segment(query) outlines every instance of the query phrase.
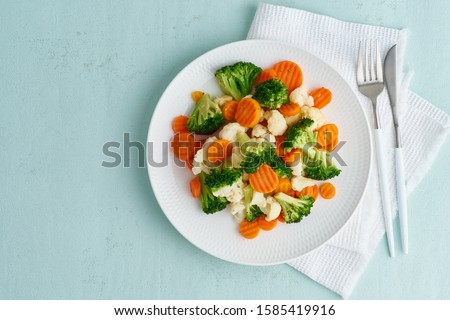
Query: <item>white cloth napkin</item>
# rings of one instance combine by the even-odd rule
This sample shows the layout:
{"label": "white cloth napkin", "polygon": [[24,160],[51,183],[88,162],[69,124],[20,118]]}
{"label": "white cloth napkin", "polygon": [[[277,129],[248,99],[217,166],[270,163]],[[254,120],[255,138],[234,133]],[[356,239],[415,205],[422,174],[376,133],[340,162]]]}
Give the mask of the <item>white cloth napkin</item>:
{"label": "white cloth napkin", "polygon": [[[344,22],[328,17],[296,9],[266,4],[259,4],[247,39],[266,39],[282,41],[299,47],[317,56],[335,68],[346,80],[358,96],[369,118],[373,117],[369,100],[359,93],[356,83],[356,65],[359,42],[364,39],[378,39],[383,58],[391,46],[398,44],[401,53],[407,33],[401,30]],[[377,173],[377,169],[373,168],[365,198],[351,219],[341,231],[324,245],[310,253],[289,263],[293,267],[345,298],[349,297],[385,231]],[[405,172],[407,183],[407,193],[411,192],[424,176],[430,167],[439,149],[444,142],[450,129],[450,116],[407,89],[409,76],[404,76],[401,88],[403,107],[403,115],[400,123],[404,147]],[[394,140],[393,121],[386,89],[378,99],[378,105],[381,110],[381,122],[383,126],[387,152],[385,157],[391,182],[391,194],[395,195],[395,175],[393,154]],[[397,209],[396,198],[392,199],[393,217]]]}

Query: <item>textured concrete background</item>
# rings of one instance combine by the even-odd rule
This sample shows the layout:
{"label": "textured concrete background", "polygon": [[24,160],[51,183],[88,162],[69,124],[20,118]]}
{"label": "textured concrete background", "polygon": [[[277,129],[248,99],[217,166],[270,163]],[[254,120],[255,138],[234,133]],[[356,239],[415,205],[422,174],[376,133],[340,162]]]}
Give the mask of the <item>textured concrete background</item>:
{"label": "textured concrete background", "polygon": [[[145,142],[149,120],[156,102],[171,79],[189,62],[201,54],[220,45],[245,38],[258,1],[32,1],[4,1],[0,3],[0,136],[1,140],[0,237],[0,298],[33,299],[167,299],[190,298],[233,299],[338,298],[334,294],[288,266],[250,267],[231,264],[212,257],[197,249],[175,231],[157,205],[149,184],[146,169],[138,169],[136,153],[131,156],[132,168],[101,168],[103,143],[113,140],[122,141],[123,132],[130,132],[132,140]],[[355,290],[352,298],[450,298],[449,198],[448,186],[450,149],[448,143],[440,153],[432,170],[409,199],[411,232],[410,255],[389,259],[385,245],[380,246]],[[450,55],[449,1],[391,1],[312,0],[308,1],[270,1],[350,21],[411,29],[406,61],[415,74],[411,88],[449,113],[448,66]]]}

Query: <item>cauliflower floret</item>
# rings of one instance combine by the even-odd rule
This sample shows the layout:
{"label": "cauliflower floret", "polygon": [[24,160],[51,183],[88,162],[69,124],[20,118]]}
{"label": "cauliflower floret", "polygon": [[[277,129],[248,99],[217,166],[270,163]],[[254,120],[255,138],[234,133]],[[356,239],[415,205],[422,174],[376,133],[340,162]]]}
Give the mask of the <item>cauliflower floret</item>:
{"label": "cauliflower floret", "polygon": [[210,167],[206,164],[205,152],[204,149],[211,143],[217,140],[217,138],[213,136],[211,136],[205,140],[204,146],[202,149],[198,150],[194,157],[192,171],[194,175],[196,175],[202,172],[202,171],[209,175],[210,171]]}
{"label": "cauliflower floret", "polygon": [[296,115],[288,117],[285,117],[286,122],[289,127],[293,125],[299,121],[302,117],[301,114],[296,114]]}
{"label": "cauliflower floret", "polygon": [[322,112],[318,109],[313,107],[309,107],[305,105],[305,106],[300,107],[300,113],[296,115],[290,117],[286,117],[285,119],[288,126],[291,126],[298,122],[301,118],[309,118],[313,120],[314,120],[314,123],[311,127],[312,130],[315,130],[321,127],[324,123],[324,118]]}
{"label": "cauliflower floret", "polygon": [[314,124],[309,128],[312,130],[316,130],[322,126],[325,122],[322,112],[318,109],[313,107],[303,106],[300,109],[300,114],[302,118],[306,117],[314,121]]}
{"label": "cauliflower floret", "polygon": [[251,139],[254,140],[256,142],[271,142],[275,143],[276,139],[275,139],[274,135],[270,134],[268,128],[260,124],[257,124],[252,130],[252,137],[257,139]]}
{"label": "cauliflower floret", "polygon": [[240,212],[244,213],[245,207],[245,205],[241,202],[237,202],[235,203],[231,203],[230,206],[230,210],[232,215],[235,215],[239,213]]}
{"label": "cauliflower floret", "polygon": [[233,215],[237,222],[242,222],[245,216],[245,206],[242,201],[241,202],[231,203],[230,204],[230,211],[232,215]]}
{"label": "cauliflower floret", "polygon": [[250,203],[250,207],[252,205],[256,205],[261,208],[264,208],[266,205],[266,198],[265,198],[263,193],[257,192],[255,191],[254,190],[252,199]]}
{"label": "cauliflower floret", "polygon": [[314,98],[308,95],[306,87],[302,86],[301,86],[293,90],[289,96],[289,99],[291,102],[299,104],[299,106],[306,106],[304,105],[311,107],[314,105]]}
{"label": "cauliflower floret", "polygon": [[264,138],[267,142],[274,143],[276,142],[276,140],[274,136],[275,135],[273,135],[269,133],[265,135]]}
{"label": "cauliflower floret", "polygon": [[306,187],[312,186],[316,184],[318,182],[314,180],[300,176],[294,176],[291,180],[292,189],[298,191],[300,191]]}
{"label": "cauliflower floret", "polygon": [[242,178],[239,178],[239,180],[229,186],[225,186],[213,192],[213,195],[217,197],[225,197],[229,202],[234,203],[239,202],[243,199],[244,195],[243,191],[244,185]]}
{"label": "cauliflower floret", "polygon": [[205,150],[202,149],[198,150],[194,157],[192,171],[194,175],[198,175],[199,173],[204,172],[208,174],[210,173],[210,169],[208,165],[206,165],[204,155],[204,151]]}
{"label": "cauliflower floret", "polygon": [[269,196],[266,200],[267,201],[267,205],[262,210],[265,215],[266,215],[265,220],[270,221],[271,221],[277,218],[281,212],[281,206],[275,199],[275,198]]}
{"label": "cauliflower floret", "polygon": [[[230,209],[232,213],[234,212],[233,216],[237,223],[241,223],[243,219],[244,221],[245,215],[245,206],[239,202],[235,203],[231,203],[230,205]],[[237,208],[232,208],[235,207]],[[241,208],[244,207],[243,209]]]}
{"label": "cauliflower floret", "polygon": [[242,201],[244,197],[243,188],[244,188],[244,184],[241,178],[236,184],[236,186],[231,190],[230,194],[226,197],[228,201],[233,202],[231,203]]}
{"label": "cauliflower floret", "polygon": [[213,136],[212,136],[210,137],[209,137],[206,139],[204,143],[205,145],[213,142],[217,140],[217,137]]}
{"label": "cauliflower floret", "polygon": [[260,118],[258,122],[260,123],[261,122],[264,120],[265,111],[262,109],[260,111]]}
{"label": "cauliflower floret", "polygon": [[290,169],[291,169],[293,175],[296,176],[301,176],[303,172],[303,165],[301,161],[296,161],[290,165]]}
{"label": "cauliflower floret", "polygon": [[256,145],[260,144],[261,143],[265,143],[268,141],[265,138],[261,137],[259,138],[252,138],[251,141],[255,143],[256,143]]}
{"label": "cauliflower floret", "polygon": [[222,107],[226,102],[231,101],[234,99],[231,96],[227,95],[222,95],[224,96],[219,96],[215,97],[213,101],[221,107]]}
{"label": "cauliflower floret", "polygon": [[268,133],[268,128],[260,124],[256,124],[253,128],[251,133],[252,135],[252,137],[262,137],[266,134]]}
{"label": "cauliflower floret", "polygon": [[224,139],[229,141],[231,142],[235,142],[237,141],[237,137],[236,137],[238,133],[245,133],[247,129],[236,122],[226,124],[219,133],[219,135],[220,139]]}
{"label": "cauliflower floret", "polygon": [[241,223],[244,220],[245,216],[244,212],[243,211],[239,211],[234,217],[237,223]]}
{"label": "cauliflower floret", "polygon": [[265,112],[264,116],[267,120],[268,124],[268,129],[271,134],[275,136],[279,136],[284,134],[288,127],[286,121],[284,117],[279,111],[275,110],[273,110]]}

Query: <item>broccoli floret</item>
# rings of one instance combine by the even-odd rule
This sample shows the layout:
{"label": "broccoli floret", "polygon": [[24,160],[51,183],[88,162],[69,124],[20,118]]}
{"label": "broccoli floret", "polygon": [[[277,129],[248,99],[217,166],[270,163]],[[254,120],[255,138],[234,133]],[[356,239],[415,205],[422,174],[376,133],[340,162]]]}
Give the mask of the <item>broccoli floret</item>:
{"label": "broccoli floret", "polygon": [[288,88],[279,80],[275,79],[271,79],[257,85],[255,91],[253,98],[259,102],[261,106],[265,107],[269,107],[271,109],[276,109],[280,108],[282,104],[289,102],[288,93]]}
{"label": "broccoli floret", "polygon": [[272,168],[278,176],[278,177],[282,178],[286,178],[290,179],[292,176],[292,171],[285,163],[280,157],[276,156],[274,146],[273,148],[272,146],[271,151],[273,154],[270,161],[267,164],[272,167]]}
{"label": "broccoli floret", "polygon": [[253,221],[258,217],[264,214],[260,208],[256,205],[250,205],[252,200],[254,191],[252,187],[249,185],[243,189],[244,193],[245,216],[245,218],[248,222],[252,222]]}
{"label": "broccoli floret", "polygon": [[280,192],[273,197],[278,201],[282,208],[282,212],[284,220],[288,223],[297,223],[301,221],[303,217],[305,217],[309,215],[314,202],[314,198],[307,196],[303,196],[299,198],[295,198],[288,195]]}
{"label": "broccoli floret", "polygon": [[240,167],[248,173],[255,173],[261,165],[267,163],[270,158],[270,144],[266,143],[259,143],[252,141],[248,142],[246,147],[243,159],[240,164]]}
{"label": "broccoli floret", "polygon": [[264,215],[264,214],[260,208],[256,205],[251,205],[253,206],[250,206],[249,210],[245,212],[245,217],[248,222],[252,222],[253,221],[260,216]]}
{"label": "broccoli floret", "polygon": [[215,76],[223,93],[232,96],[235,100],[239,100],[251,93],[252,86],[257,77],[262,70],[262,69],[249,62],[237,62],[236,64],[229,66],[225,66],[215,72]]}
{"label": "broccoli floret", "polygon": [[196,103],[193,111],[187,123],[187,127],[189,131],[194,133],[201,134],[210,134],[218,130],[223,123],[224,119],[220,108],[211,98],[209,94],[204,94],[200,100]]}
{"label": "broccoli floret", "polygon": [[303,163],[305,166],[303,170],[306,177],[317,180],[327,180],[339,175],[342,171],[336,167],[327,151],[314,148],[308,148],[308,150],[303,152],[304,156]]}
{"label": "broccoli floret", "polygon": [[221,168],[215,168],[211,170],[210,174],[206,176],[205,181],[206,185],[210,188],[212,192],[215,192],[222,188],[226,186],[230,186],[237,182],[242,175],[242,170],[230,167],[223,167]]}
{"label": "broccoli floret", "polygon": [[[244,157],[240,164],[241,168],[242,168],[248,173],[255,173],[262,164],[266,164],[270,166],[277,174],[281,178],[291,178],[292,172],[290,168],[286,166],[286,165],[282,159],[276,155],[275,147],[268,142],[264,142],[258,143],[253,141],[244,133],[238,135],[238,141],[240,141],[241,147],[241,152],[243,153]],[[241,143],[242,140],[245,143]]]}
{"label": "broccoli floret", "polygon": [[212,193],[211,189],[206,185],[205,180],[207,176],[204,172],[202,172],[196,176],[200,179],[201,187],[201,193],[200,197],[202,209],[206,214],[211,214],[223,210],[227,206],[228,202],[226,198],[222,197],[215,197]]}
{"label": "broccoli floret", "polygon": [[312,131],[311,128],[314,123],[314,121],[308,118],[304,118],[292,126],[288,129],[285,136],[285,140],[283,144],[283,148],[288,152],[295,148],[303,149],[304,145],[314,145],[317,139],[317,134]]}

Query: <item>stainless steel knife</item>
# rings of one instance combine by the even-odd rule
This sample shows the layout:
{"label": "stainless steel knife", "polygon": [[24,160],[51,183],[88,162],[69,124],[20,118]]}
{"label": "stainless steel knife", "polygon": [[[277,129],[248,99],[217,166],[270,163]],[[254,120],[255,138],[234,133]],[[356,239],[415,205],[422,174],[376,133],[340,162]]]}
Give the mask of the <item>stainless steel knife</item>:
{"label": "stainless steel knife", "polygon": [[396,172],[396,176],[397,196],[399,215],[401,236],[403,252],[406,254],[408,253],[408,228],[407,205],[405,182],[404,168],[402,150],[402,140],[399,125],[398,80],[397,45],[394,45],[387,53],[384,63],[384,69],[385,81],[392,109],[396,136],[395,160]]}

